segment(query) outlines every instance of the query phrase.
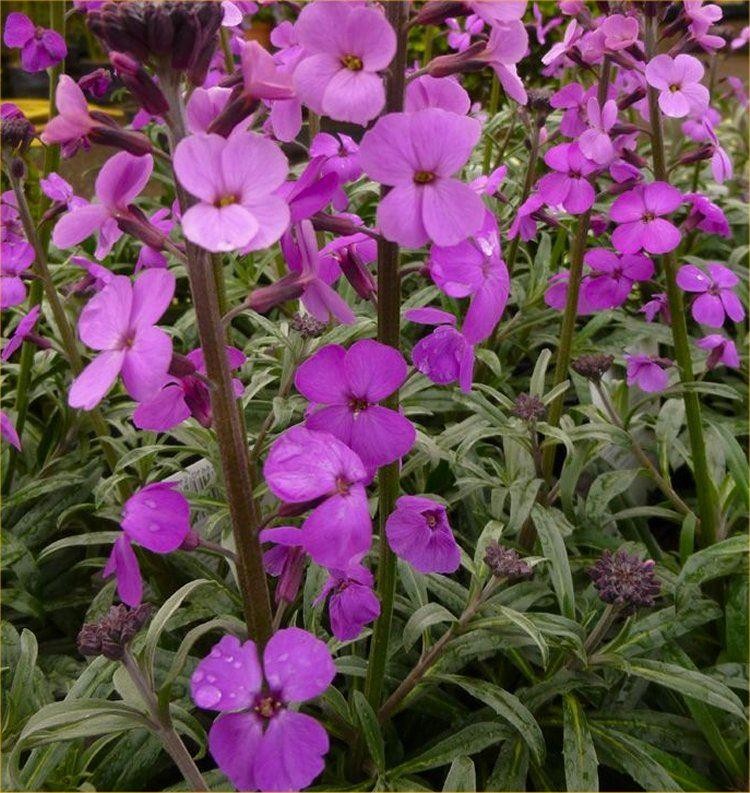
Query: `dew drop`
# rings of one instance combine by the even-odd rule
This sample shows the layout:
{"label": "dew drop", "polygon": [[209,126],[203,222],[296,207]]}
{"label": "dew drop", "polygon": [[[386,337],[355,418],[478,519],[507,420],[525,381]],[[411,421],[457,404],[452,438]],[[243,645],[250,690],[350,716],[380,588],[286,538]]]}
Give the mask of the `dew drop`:
{"label": "dew drop", "polygon": [[214,686],[210,685],[204,685],[197,690],[194,695],[195,702],[201,707],[210,708],[216,705],[220,700],[222,695],[220,690]]}
{"label": "dew drop", "polygon": [[148,530],[151,532],[156,532],[160,531],[161,528],[159,524],[155,522],[153,522],[148,525]]}
{"label": "dew drop", "polygon": [[194,673],[192,677],[193,682],[198,683],[200,683],[204,678],[204,673],[202,670],[198,669]]}
{"label": "dew drop", "polygon": [[152,499],[146,499],[144,502],[145,506],[151,509],[156,509],[157,505],[155,501]]}

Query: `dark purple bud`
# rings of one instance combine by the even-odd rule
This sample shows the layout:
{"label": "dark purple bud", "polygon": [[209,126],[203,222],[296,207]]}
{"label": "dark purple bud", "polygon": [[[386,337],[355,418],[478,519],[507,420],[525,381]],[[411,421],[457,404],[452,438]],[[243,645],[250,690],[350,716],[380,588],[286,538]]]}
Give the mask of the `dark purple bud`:
{"label": "dark purple bud", "polygon": [[619,110],[623,111],[645,98],[646,94],[646,89],[642,87],[639,87],[618,100],[617,105]]}
{"label": "dark purple bud", "polygon": [[317,231],[325,231],[333,233],[337,235],[346,236],[362,232],[362,227],[355,224],[348,218],[319,212],[310,218],[314,229]]}
{"label": "dark purple bud", "polygon": [[274,307],[289,300],[298,298],[303,294],[304,284],[300,276],[295,273],[290,273],[268,286],[255,289],[247,299],[247,304],[249,308],[261,314],[265,313]]}
{"label": "dark purple bud", "polygon": [[173,353],[168,372],[172,376],[181,378],[193,375],[196,371],[196,367],[190,359],[178,353]]}
{"label": "dark purple bud", "polygon": [[79,87],[86,93],[95,98],[99,99],[105,96],[112,82],[109,71],[103,68],[98,68],[82,76],[78,81]]}
{"label": "dark purple bud", "polygon": [[355,251],[354,246],[348,246],[341,251],[339,262],[341,270],[360,298],[368,301],[377,290],[376,283],[372,275]]}
{"label": "dark purple bud", "polygon": [[9,171],[12,178],[19,181],[25,180],[27,173],[27,168],[23,159],[19,156],[15,156],[10,160]]}
{"label": "dark purple bud", "polygon": [[326,496],[323,496],[306,502],[296,503],[284,503],[280,505],[278,512],[278,517],[285,518],[298,516],[303,514],[307,511],[314,508],[325,500]]}
{"label": "dark purple bud", "polygon": [[4,117],[0,125],[0,134],[2,142],[2,148],[13,153],[24,153],[28,148],[36,134],[33,126],[24,115],[19,116]]}
{"label": "dark purple bud", "polygon": [[90,656],[103,655],[111,660],[121,660],[126,646],[150,617],[152,609],[149,604],[142,604],[133,610],[122,604],[111,607],[106,616],[96,622],[85,624],[79,633],[77,640],[78,648],[82,655]]}
{"label": "dark purple bud", "polygon": [[624,122],[617,122],[611,129],[611,135],[625,135],[634,133],[639,131],[639,127],[633,124],[628,123]]}
{"label": "dark purple bud", "polygon": [[478,40],[462,52],[435,57],[425,67],[428,74],[433,77],[445,77],[454,74],[481,70],[487,65],[484,61],[478,60],[477,56],[484,51],[486,44]]}
{"label": "dark purple bud", "polygon": [[594,382],[599,382],[601,378],[611,367],[614,361],[614,356],[602,354],[592,354],[580,356],[572,362],[571,367],[578,374]]}
{"label": "dark purple bud", "polygon": [[296,598],[300,588],[306,561],[306,553],[299,547],[290,547],[286,549],[287,553],[274,594],[274,598],[277,604],[282,601],[288,603],[293,603]]}
{"label": "dark purple bud", "polygon": [[200,544],[200,536],[192,529],[190,529],[185,538],[179,547],[180,550],[189,551],[194,551]]}
{"label": "dark purple bud", "polygon": [[538,396],[526,393],[522,393],[516,397],[512,411],[512,414],[529,423],[535,422],[543,418],[546,414],[546,407],[542,401]]}
{"label": "dark purple bud", "polygon": [[210,392],[206,382],[198,376],[193,375],[186,377],[183,381],[184,398],[187,406],[190,410],[192,416],[205,428],[210,428],[212,423],[212,409]]}
{"label": "dark purple bud", "polygon": [[688,152],[679,159],[679,163],[685,165],[709,159],[713,154],[714,150],[714,146],[710,144],[703,144],[703,145],[689,152]]}
{"label": "dark purple bud", "polygon": [[215,133],[227,138],[234,128],[251,114],[259,106],[259,100],[250,96],[242,94],[241,89],[237,89],[237,96],[230,100],[219,115],[212,121],[208,128],[208,133]]}
{"label": "dark purple bud", "polygon": [[197,21],[191,13],[186,4],[180,3],[173,8],[171,16],[174,29],[174,44],[171,54],[171,65],[174,69],[181,70],[187,69],[194,59],[198,36]]}
{"label": "dark purple bud", "polygon": [[533,569],[520,556],[516,550],[499,544],[496,540],[492,540],[487,545],[484,558],[485,563],[493,575],[498,578],[509,579],[525,578],[533,575]]}
{"label": "dark purple bud", "polygon": [[151,224],[149,220],[142,211],[136,205],[130,205],[127,209],[127,213],[118,213],[116,216],[116,221],[120,230],[138,239],[149,247],[159,250],[164,248],[166,241],[166,237],[161,231]]}
{"label": "dark purple bud", "polygon": [[468,7],[461,2],[437,1],[424,3],[413,21],[412,25],[440,25],[444,23],[447,18],[466,16],[469,12]]}
{"label": "dark purple bud", "polygon": [[291,318],[290,327],[297,332],[304,338],[315,338],[321,336],[324,332],[326,328],[326,324],[318,320],[311,315],[302,315],[298,313]]}
{"label": "dark purple bud", "polygon": [[641,169],[645,167],[647,163],[645,159],[632,150],[628,149],[623,149],[621,156],[628,163],[639,169]]}
{"label": "dark purple bud", "polygon": [[653,560],[642,560],[636,555],[630,554],[624,549],[620,549],[614,554],[609,550],[604,551],[599,561],[589,570],[589,574],[602,600],[607,603],[623,606],[629,611],[634,611],[637,606],[653,606],[660,592],[660,585],[655,577]]}
{"label": "dark purple bud", "polygon": [[146,31],[146,41],[150,52],[157,56],[164,56],[170,54],[174,45],[174,25],[171,16],[163,12],[155,6],[151,6],[145,9],[144,16]]}
{"label": "dark purple bud", "polygon": [[169,103],[157,84],[148,72],[144,69],[142,65],[125,53],[111,52],[109,58],[123,83],[149,114],[159,116],[169,111]]}
{"label": "dark purple bud", "polygon": [[91,142],[124,150],[136,156],[141,156],[152,153],[152,145],[148,138],[141,133],[125,130],[118,127],[102,126],[96,126],[88,135]]}

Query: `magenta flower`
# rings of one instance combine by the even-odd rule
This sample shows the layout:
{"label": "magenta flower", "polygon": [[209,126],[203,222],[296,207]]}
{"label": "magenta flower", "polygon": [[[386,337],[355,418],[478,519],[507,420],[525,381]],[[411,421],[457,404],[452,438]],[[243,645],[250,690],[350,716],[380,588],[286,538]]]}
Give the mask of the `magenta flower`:
{"label": "magenta flower", "polygon": [[666,293],[656,293],[649,301],[644,304],[640,310],[645,316],[647,322],[652,322],[659,315],[660,319],[668,325],[671,321],[671,316],[668,305],[668,299]]}
{"label": "magenta flower", "polygon": [[[170,375],[164,387],[150,398],[141,402],[133,414],[133,422],[137,428],[162,432],[171,429],[192,416],[198,423],[207,428],[212,425],[211,395],[206,377],[206,369],[204,357],[201,349],[196,349],[189,353],[183,362],[179,376]],[[246,356],[238,348],[227,346],[226,351],[228,363],[231,369],[239,368],[246,362]],[[240,380],[233,378],[232,384],[235,397],[240,398],[245,388]]]}
{"label": "magenta flower", "polygon": [[399,459],[409,451],[415,442],[416,434],[412,423],[398,412],[376,404],[398,389],[407,377],[407,366],[402,355],[391,347],[372,340],[365,339],[356,342],[347,350],[339,345],[328,345],[320,349],[298,367],[295,377],[296,389],[311,402],[305,423],[309,429],[330,432],[354,451],[368,469],[372,470]]}
{"label": "magenta flower", "polygon": [[364,485],[370,478],[361,460],[351,449],[330,433],[313,431],[300,425],[287,430],[272,445],[264,466],[264,477],[271,492],[286,503],[299,504],[316,503],[315,507],[303,524],[304,548],[315,562],[331,569],[344,569],[362,559],[370,547],[372,539],[372,527]]}
{"label": "magenta flower", "polygon": [[277,631],[266,644],[261,665],[255,643],[251,639],[241,644],[234,636],[224,636],[198,665],[191,677],[191,694],[194,702],[200,707],[221,712],[209,731],[209,748],[218,765],[239,791],[296,791],[306,787],[322,772],[329,743],[325,729],[310,716],[289,708],[290,704],[307,701],[324,693],[335,676],[336,669],[326,644],[306,631],[293,627]]}
{"label": "magenta flower", "polygon": [[247,42],[242,42],[241,53],[241,66],[243,78],[243,91],[246,96],[253,99],[274,100],[288,100],[294,97],[294,90],[291,76],[278,67],[272,55],[257,42],[252,40]]}
{"label": "magenta flower", "polygon": [[[569,280],[570,274],[568,270],[564,270],[551,276],[549,280],[547,289],[544,295],[544,301],[548,306],[562,312],[566,308]],[[577,312],[578,316],[593,313],[594,310],[588,302],[586,294],[586,290],[587,278],[583,278],[581,284],[578,295]]]}
{"label": "magenta flower", "polygon": [[536,236],[537,228],[537,220],[542,209],[545,203],[544,199],[537,192],[533,192],[519,207],[507,233],[508,240],[520,235],[521,240],[528,241],[532,239]]}
{"label": "magenta flower", "polygon": [[315,605],[322,602],[330,595],[328,607],[331,631],[338,640],[345,641],[356,639],[361,633],[364,626],[374,621],[380,615],[380,602],[373,590],[373,577],[371,572],[358,563],[345,571],[333,570],[329,572],[329,577],[319,595],[314,601]]}
{"label": "magenta flower", "polygon": [[340,188],[340,176],[332,169],[326,169],[327,159],[326,155],[318,155],[311,160],[297,179],[285,181],[276,192],[288,203],[292,224],[298,223],[302,220],[309,218],[326,207]]}
{"label": "magenta flower", "polygon": [[680,54],[673,58],[665,54],[660,54],[651,59],[646,66],[645,73],[647,83],[659,91],[658,104],[663,113],[669,117],[678,118],[686,116],[692,111],[698,111],[707,107],[709,100],[709,90],[699,83],[704,74],[704,68],[700,61],[694,57],[686,54]]}
{"label": "magenta flower", "polygon": [[84,205],[88,203],[82,198],[75,196],[72,186],[57,173],[51,172],[47,177],[40,179],[40,187],[43,193],[53,201],[71,208],[77,205]]}
{"label": "magenta flower", "polygon": [[178,549],[190,532],[190,507],[184,496],[175,490],[175,483],[158,482],[145,486],[128,499],[123,508],[120,525],[124,533],[115,541],[102,575],[106,578],[115,574],[118,594],[122,602],[132,607],[139,605],[142,599],[143,582],[135,552],[132,547],[133,543],[160,554],[167,554]]}
{"label": "magenta flower", "polygon": [[[134,270],[136,274],[144,269],[153,268],[158,268],[163,269],[168,267],[168,260],[162,251],[158,249],[142,243],[139,251]],[[167,239],[175,223],[169,217],[171,211],[167,208],[161,208],[155,212],[147,219],[150,226],[158,231]]]}
{"label": "magenta flower", "polygon": [[599,248],[588,250],[584,256],[584,261],[592,271],[582,284],[583,298],[588,307],[594,311],[613,309],[622,305],[627,299],[635,282],[647,280],[653,276],[654,266],[650,258],[641,254],[627,254],[620,256],[608,250]]}
{"label": "magenta flower", "polygon": [[639,22],[637,18],[633,16],[626,16],[617,13],[606,16],[600,25],[599,30],[604,36],[604,45],[607,50],[615,52],[625,49],[637,43],[639,32]]}
{"label": "magenta flower", "polygon": [[72,407],[90,410],[100,402],[111,388],[118,374],[122,374],[124,386],[133,399],[141,401],[151,398],[165,382],[172,355],[172,343],[170,337],[155,325],[170,304],[175,288],[175,277],[166,270],[147,270],[138,276],[134,285],[127,276],[117,276],[88,302],[79,317],[78,330],[82,343],[100,352],[72,383],[68,401]]}
{"label": "magenta flower", "polygon": [[21,304],[26,298],[26,287],[21,277],[34,261],[34,249],[27,241],[17,208],[14,194],[8,190],[1,195],[0,213],[0,310]]}
{"label": "magenta flower", "polygon": [[149,181],[153,168],[153,161],[150,155],[136,157],[126,152],[120,152],[109,159],[102,167],[96,179],[95,186],[97,202],[73,205],[70,211],[60,218],[52,232],[52,241],[60,249],[69,248],[81,242],[91,235],[96,233],[98,242],[95,254],[98,259],[104,259],[110,252],[123,233],[118,224],[118,219],[132,217],[129,206]]}
{"label": "magenta flower", "polygon": [[584,157],[577,142],[556,145],[544,155],[544,162],[554,171],[543,176],[538,183],[538,193],[547,204],[554,206],[560,205],[571,214],[581,214],[592,207],[595,199],[595,190],[586,177],[596,170],[596,165]]}
{"label": "magenta flower", "polygon": [[430,334],[420,340],[412,349],[412,361],[415,367],[430,380],[439,385],[445,385],[457,381],[464,392],[470,392],[472,385],[474,358],[474,348],[462,333],[455,328],[456,319],[452,314],[435,308],[410,309],[404,314],[409,321],[437,326]]}
{"label": "magenta flower", "polygon": [[199,203],[189,208],[182,217],[183,232],[189,240],[213,252],[240,250],[250,251],[265,248],[276,242],[289,224],[289,210],[284,200],[274,192],[283,182],[289,169],[286,158],[274,143],[254,133],[237,131],[227,139],[215,134],[193,135],[182,140],[175,149],[174,164],[176,176],[186,190],[199,199]]}
{"label": "magenta flower", "polygon": [[502,259],[497,224],[494,215],[488,211],[485,215],[485,221],[480,232],[457,245],[448,247],[432,246],[429,259],[430,274],[433,280],[444,293],[455,298],[471,297],[471,302],[465,317],[462,329],[463,335],[470,344],[480,343],[491,335],[506,306],[510,290],[510,282],[506,265]]}
{"label": "magenta flower", "polygon": [[396,35],[380,10],[344,2],[313,2],[304,6],[295,25],[298,39],[306,54],[294,70],[294,82],[299,98],[314,112],[338,120],[364,125],[379,114],[385,103],[385,93],[382,80],[377,73],[388,66],[396,52]]}
{"label": "magenta flower", "polygon": [[526,12],[527,0],[468,0],[464,3],[475,14],[493,27],[501,26],[520,21]]}
{"label": "magenta flower", "polygon": [[13,354],[26,340],[34,343],[42,349],[46,349],[51,346],[49,341],[41,337],[33,331],[40,315],[41,310],[41,306],[36,305],[20,320],[4,347],[0,356],[0,360],[7,361]]}
{"label": "magenta flower", "polygon": [[601,108],[596,97],[591,97],[587,103],[587,113],[588,127],[580,136],[578,143],[581,151],[585,157],[601,165],[608,164],[615,155],[615,150],[609,133],[617,120],[617,103],[613,100],[607,100]]}
{"label": "magenta flower", "polygon": [[697,346],[709,352],[706,363],[707,370],[711,370],[721,363],[730,368],[740,368],[740,361],[737,349],[735,343],[731,340],[719,334],[711,334],[695,342]]}
{"label": "magenta flower", "polygon": [[680,191],[665,182],[655,182],[644,185],[638,185],[633,189],[620,195],[614,202],[610,210],[610,218],[618,225],[612,234],[612,243],[620,253],[636,253],[642,249],[653,254],[661,254],[671,251],[679,245],[681,235],[677,227],[663,217],[675,211],[684,200]]}
{"label": "magenta flower", "polygon": [[[360,148],[360,162],[368,177],[394,188],[380,201],[377,212],[377,222],[382,234],[388,239],[408,247],[419,248],[429,240],[440,245],[455,245],[480,228],[484,217],[484,207],[481,200],[472,189],[452,176],[466,163],[482,129],[476,120],[435,108],[430,108],[412,113],[395,113],[384,116],[364,135]],[[435,135],[436,128],[441,130],[441,135]]]}
{"label": "magenta flower", "polygon": [[90,96],[97,99],[103,98],[111,87],[112,79],[110,72],[103,68],[98,68],[80,77],[78,83],[79,87]]}
{"label": "magenta flower", "polygon": [[335,135],[327,133],[318,133],[312,141],[310,147],[310,157],[315,158],[321,156],[325,158],[323,165],[320,172],[322,177],[332,172],[337,174],[341,183],[354,181],[361,175],[362,171],[358,158],[359,145],[349,136],[341,133]]}
{"label": "magenta flower", "polygon": [[684,195],[684,199],[690,204],[690,209],[683,226],[687,230],[697,228],[711,234],[716,234],[728,238],[732,236],[728,221],[722,209],[703,195],[699,193],[689,193]]}
{"label": "magenta flower", "polygon": [[655,393],[663,391],[668,385],[669,376],[666,369],[672,365],[672,360],[642,354],[625,355],[627,385],[635,384],[643,391],[647,393]]}
{"label": "magenta flower", "polygon": [[572,138],[576,138],[588,128],[584,120],[583,115],[588,98],[594,96],[595,91],[585,90],[583,86],[575,81],[564,86],[551,96],[550,103],[553,108],[565,110],[560,123],[560,130],[563,135]]}
{"label": "magenta flower", "polygon": [[745,316],[745,310],[733,289],[739,284],[739,278],[727,267],[718,263],[707,263],[708,274],[694,265],[683,265],[677,273],[677,284],[683,290],[700,294],[692,303],[691,312],[695,321],[713,328],[722,328],[727,315],[734,322],[741,322]]}
{"label": "magenta flower", "polygon": [[56,31],[35,26],[33,22],[24,14],[17,12],[12,12],[7,16],[3,39],[7,47],[21,49],[21,64],[23,69],[28,72],[37,72],[42,71],[61,62],[67,54],[67,49],[64,38]]}
{"label": "magenta flower", "polygon": [[418,496],[402,496],[397,500],[395,509],[387,518],[385,529],[389,545],[398,556],[404,559],[421,573],[453,573],[458,569],[460,562],[460,550],[456,542],[449,524],[445,507],[441,504],[429,498]]}
{"label": "magenta flower", "polygon": [[274,593],[274,598],[276,603],[284,602],[291,603],[295,600],[300,587],[307,557],[303,548],[303,534],[300,529],[290,526],[280,526],[263,530],[260,533],[259,538],[262,543],[274,543],[274,547],[264,552],[263,556],[264,568],[268,574],[279,578]]}
{"label": "magenta flower", "polygon": [[13,422],[4,411],[0,410],[0,435],[9,443],[19,451],[21,450],[21,443]]}
{"label": "magenta flower", "polygon": [[561,17],[552,17],[545,25],[543,15],[538,3],[534,3],[532,10],[535,22],[534,26],[537,42],[541,45],[546,44],[546,37],[549,32],[562,24],[563,21]]}
{"label": "magenta flower", "polygon": [[425,74],[408,83],[405,94],[405,112],[414,112],[432,107],[441,109],[461,115],[466,115],[471,107],[471,100],[468,94],[458,81],[449,77],[438,78]]}
{"label": "magenta flower", "polygon": [[[232,93],[231,89],[218,86],[207,88],[196,87],[192,92],[185,108],[187,127],[192,134],[207,134],[211,123],[217,118],[227,105]],[[237,127],[247,127],[247,120],[243,119]]]}
{"label": "magenta flower", "polygon": [[485,23],[478,15],[473,14],[466,17],[462,28],[460,19],[454,18],[448,18],[444,21],[450,32],[447,35],[447,43],[450,48],[456,51],[461,52],[465,51],[470,45],[472,36],[476,36],[482,33],[484,29]]}

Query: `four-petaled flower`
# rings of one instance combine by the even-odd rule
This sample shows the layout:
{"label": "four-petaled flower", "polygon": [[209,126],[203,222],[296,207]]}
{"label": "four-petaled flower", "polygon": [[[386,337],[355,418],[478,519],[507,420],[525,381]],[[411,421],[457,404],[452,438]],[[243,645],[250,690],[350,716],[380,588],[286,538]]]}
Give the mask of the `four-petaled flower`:
{"label": "four-petaled flower", "polygon": [[543,176],[538,182],[538,194],[548,204],[553,206],[560,205],[571,214],[581,214],[591,208],[595,199],[595,190],[587,178],[596,168],[596,164],[585,157],[577,143],[564,143],[554,147],[545,154],[544,161],[554,171]]}
{"label": "four-petaled flower", "polygon": [[654,265],[650,258],[641,254],[627,254],[620,256],[604,249],[597,248],[587,251],[584,257],[584,261],[592,271],[584,280],[581,287],[584,301],[590,310],[596,311],[616,308],[625,302],[635,282],[649,280],[654,272]]}
{"label": "four-petaled flower", "polygon": [[636,384],[643,392],[654,393],[662,391],[667,387],[669,379],[667,368],[672,365],[672,361],[661,357],[642,354],[625,355],[627,384],[631,385]]}
{"label": "four-petaled flower", "polygon": [[3,41],[8,48],[21,48],[21,64],[23,69],[28,72],[37,72],[42,71],[59,63],[64,59],[67,53],[67,47],[63,38],[59,33],[53,30],[35,26],[33,22],[24,14],[17,12],[11,12],[6,19]]}
{"label": "four-petaled flower", "polygon": [[612,234],[612,243],[619,252],[629,254],[638,252],[643,249],[652,254],[662,254],[672,250],[680,244],[681,235],[676,226],[662,216],[672,214],[683,201],[682,192],[665,182],[657,181],[643,185],[638,185],[633,189],[619,196],[610,208],[610,218],[618,225]]}
{"label": "four-petaled flower", "polygon": [[739,278],[727,267],[718,263],[707,263],[706,272],[694,265],[685,265],[677,272],[677,284],[685,291],[699,293],[691,305],[692,316],[698,322],[713,328],[722,328],[726,315],[734,322],[741,322],[745,316],[745,310],[733,289],[739,284]]}
{"label": "four-petaled flower", "polygon": [[658,104],[663,113],[669,117],[680,118],[687,116],[691,111],[699,111],[706,108],[710,99],[708,89],[699,83],[704,74],[704,67],[696,57],[682,53],[673,58],[666,54],[660,54],[651,59],[646,66],[645,74],[648,84],[659,91]]}

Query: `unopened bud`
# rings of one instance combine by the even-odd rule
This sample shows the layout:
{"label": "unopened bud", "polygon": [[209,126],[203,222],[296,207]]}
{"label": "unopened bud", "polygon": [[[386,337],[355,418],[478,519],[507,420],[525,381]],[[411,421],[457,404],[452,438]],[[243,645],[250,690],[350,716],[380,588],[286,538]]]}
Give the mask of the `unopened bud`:
{"label": "unopened bud", "polygon": [[413,22],[414,25],[441,25],[448,18],[465,16],[467,13],[467,7],[461,2],[457,2],[434,0],[436,1],[424,3]]}
{"label": "unopened bud", "polygon": [[149,604],[142,604],[132,610],[125,605],[121,604],[111,607],[107,615],[97,622],[84,624],[78,635],[77,642],[78,648],[82,655],[90,656],[103,655],[111,660],[117,660],[122,659],[126,646],[150,617],[152,608]]}
{"label": "unopened bud", "polygon": [[152,225],[146,215],[135,205],[131,205],[127,207],[127,213],[118,213],[116,216],[116,222],[121,231],[134,237],[142,242],[149,247],[159,251],[164,248],[166,241],[166,237],[159,229]]}
{"label": "unopened bud", "polygon": [[144,69],[142,65],[126,54],[117,52],[110,52],[110,61],[124,84],[149,114],[159,116],[169,111],[169,103],[159,87],[149,73]]}
{"label": "unopened bud", "polygon": [[645,98],[646,94],[646,89],[642,87],[638,87],[633,91],[619,99],[617,103],[618,109],[619,111],[623,111]]}
{"label": "unopened bud", "polygon": [[614,361],[614,356],[602,354],[592,354],[580,356],[572,362],[571,367],[578,374],[598,384],[602,377],[611,367]]}
{"label": "unopened bud", "polygon": [[311,315],[302,315],[298,313],[293,316],[289,326],[304,338],[315,338],[321,336],[324,332],[326,328],[325,323],[321,322]]}
{"label": "unopened bud", "polygon": [[487,545],[484,558],[484,562],[496,578],[513,579],[530,577],[533,573],[532,568],[520,556],[516,550],[499,544],[496,540],[492,540]]}
{"label": "unopened bud", "polygon": [[298,298],[303,294],[304,284],[300,276],[295,273],[290,273],[270,285],[253,290],[247,301],[248,307],[260,314],[266,313],[274,307],[289,300]]}
{"label": "unopened bud", "polygon": [[685,165],[702,161],[710,158],[713,154],[714,150],[714,146],[710,144],[704,144],[699,147],[686,153],[679,159],[679,163]]}
{"label": "unopened bud", "polygon": [[169,367],[168,373],[175,377],[182,378],[192,375],[196,372],[196,368],[193,362],[187,357],[178,353],[173,352]]}
{"label": "unopened bud", "polygon": [[459,73],[478,71],[488,64],[476,58],[485,50],[485,42],[477,41],[462,52],[439,56],[431,60],[425,68],[427,73],[433,77],[445,77]]}
{"label": "unopened bud", "polygon": [[367,300],[377,291],[376,283],[369,271],[355,251],[353,246],[347,246],[341,253],[339,261],[339,265],[345,276],[360,298]]}

